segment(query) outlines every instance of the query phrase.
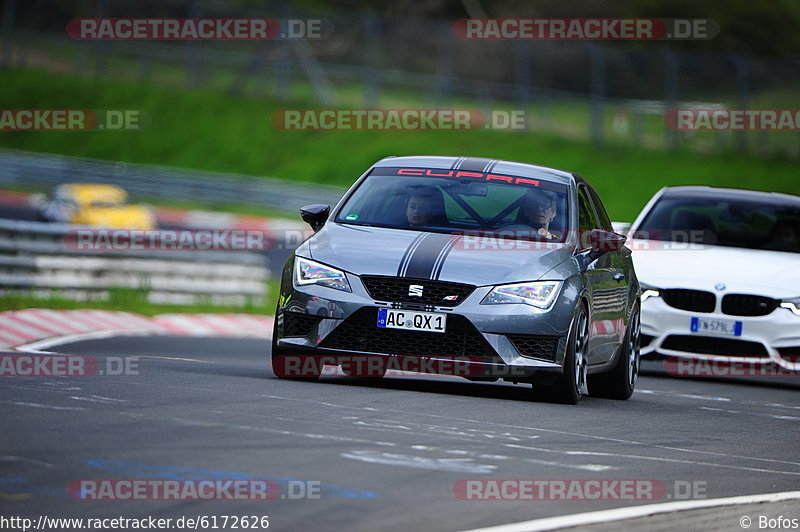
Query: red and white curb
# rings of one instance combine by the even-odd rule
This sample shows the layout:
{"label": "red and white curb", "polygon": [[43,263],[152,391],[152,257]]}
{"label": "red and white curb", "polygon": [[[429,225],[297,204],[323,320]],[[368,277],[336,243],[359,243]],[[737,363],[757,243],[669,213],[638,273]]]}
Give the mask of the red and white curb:
{"label": "red and white curb", "polygon": [[619,319],[617,320],[600,320],[593,322],[592,327],[594,334],[610,334],[614,333],[624,327],[624,320]]}
{"label": "red and white curb", "polygon": [[80,310],[27,309],[0,313],[0,349],[38,349],[61,342],[126,334],[149,335],[207,336],[214,337],[271,338],[273,320],[271,316],[240,314],[163,314],[151,318],[133,313],[117,311]]}

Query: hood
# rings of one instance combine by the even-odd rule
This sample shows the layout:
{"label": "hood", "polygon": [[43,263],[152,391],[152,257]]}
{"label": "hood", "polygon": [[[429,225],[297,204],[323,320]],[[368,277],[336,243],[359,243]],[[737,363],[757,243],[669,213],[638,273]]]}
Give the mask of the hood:
{"label": "hood", "polygon": [[800,296],[800,254],[787,252],[747,249],[718,246],[697,246],[681,245],[682,249],[645,249],[646,245],[659,246],[669,243],[649,241],[637,241],[631,247],[635,250],[632,255],[637,276],[642,283],[661,288],[685,288],[715,291],[718,284],[725,284],[724,293],[746,293],[763,295],[778,299]]}
{"label": "hood", "polygon": [[369,227],[328,223],[322,230],[307,241],[307,250],[313,259],[358,275],[382,275],[441,280],[479,285],[491,285],[536,280],[563,261],[572,257],[573,249],[563,244],[498,239],[466,235],[457,236],[445,234],[398,229]]}

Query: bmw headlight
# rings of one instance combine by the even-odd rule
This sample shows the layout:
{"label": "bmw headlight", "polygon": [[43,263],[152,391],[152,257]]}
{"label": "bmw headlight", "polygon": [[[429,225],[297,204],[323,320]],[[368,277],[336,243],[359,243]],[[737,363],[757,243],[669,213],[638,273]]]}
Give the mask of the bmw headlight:
{"label": "bmw headlight", "polygon": [[296,256],[294,266],[294,274],[295,284],[298,286],[310,285],[315,284],[328,287],[347,292],[352,292],[351,288],[344,272],[314,261]]}
{"label": "bmw headlight", "polygon": [[560,281],[537,281],[535,282],[529,282],[496,286],[492,290],[481,302],[481,304],[503,304],[520,303],[529,305],[539,309],[547,310],[551,306],[557,295],[562,282]]}
{"label": "bmw headlight", "polygon": [[786,308],[792,311],[795,315],[800,316],[800,297],[796,297],[798,298],[786,299],[781,302],[781,307]]}
{"label": "bmw headlight", "polygon": [[660,297],[660,292],[658,288],[640,282],[641,292],[641,303],[652,297]]}

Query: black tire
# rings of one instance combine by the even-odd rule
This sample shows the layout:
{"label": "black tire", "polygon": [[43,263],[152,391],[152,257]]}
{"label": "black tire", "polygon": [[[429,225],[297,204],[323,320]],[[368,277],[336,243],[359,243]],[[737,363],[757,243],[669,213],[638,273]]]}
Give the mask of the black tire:
{"label": "black tire", "polygon": [[574,405],[581,399],[586,382],[587,366],[586,351],[588,347],[588,314],[582,303],[580,308],[573,319],[567,341],[567,347],[564,359],[564,370],[553,383],[548,385],[533,385],[533,397],[538,400]]}
{"label": "black tire", "polygon": [[589,376],[588,383],[589,394],[593,396],[621,400],[627,400],[632,396],[638,377],[640,362],[640,310],[638,302],[632,310],[624,340],[620,350],[620,355],[612,370],[608,372]]}

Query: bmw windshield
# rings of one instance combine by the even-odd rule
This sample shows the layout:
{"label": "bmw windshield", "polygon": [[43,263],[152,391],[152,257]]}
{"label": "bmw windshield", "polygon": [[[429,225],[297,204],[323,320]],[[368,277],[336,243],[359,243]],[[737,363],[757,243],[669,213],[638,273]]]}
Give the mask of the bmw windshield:
{"label": "bmw windshield", "polygon": [[447,233],[488,233],[513,238],[563,242],[569,230],[567,185],[532,178],[451,170],[415,168],[380,168],[375,169],[347,200],[334,221],[339,223]]}
{"label": "bmw windshield", "polygon": [[800,201],[795,203],[728,197],[666,196],[656,203],[634,233],[634,238],[643,239],[705,244],[734,247],[800,253]]}

